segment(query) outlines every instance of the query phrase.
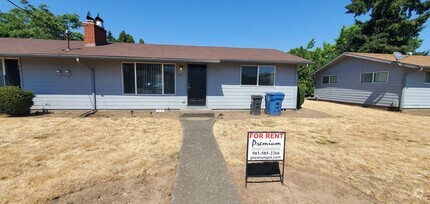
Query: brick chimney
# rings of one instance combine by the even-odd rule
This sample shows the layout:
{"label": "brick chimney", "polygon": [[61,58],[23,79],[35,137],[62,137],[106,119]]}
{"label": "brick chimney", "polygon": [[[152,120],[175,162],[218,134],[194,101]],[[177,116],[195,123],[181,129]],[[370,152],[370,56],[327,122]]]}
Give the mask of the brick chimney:
{"label": "brick chimney", "polygon": [[104,45],[107,44],[106,34],[107,34],[105,29],[97,25],[96,24],[94,21],[88,21],[83,23],[84,29],[84,37],[85,47],[92,47],[100,45]]}

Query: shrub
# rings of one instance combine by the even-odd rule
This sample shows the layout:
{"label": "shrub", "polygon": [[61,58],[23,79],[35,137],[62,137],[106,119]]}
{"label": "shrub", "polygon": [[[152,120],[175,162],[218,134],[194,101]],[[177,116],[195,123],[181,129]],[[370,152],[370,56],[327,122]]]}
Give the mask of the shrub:
{"label": "shrub", "polygon": [[297,103],[297,109],[301,108],[302,104],[303,105],[305,98],[305,89],[299,86],[298,87]]}
{"label": "shrub", "polygon": [[4,113],[9,115],[12,116],[22,116],[29,115],[30,113],[30,109],[33,104],[33,99],[35,96],[33,92],[25,90],[23,90],[17,87],[13,86],[7,86],[3,87],[0,87],[0,113]]}

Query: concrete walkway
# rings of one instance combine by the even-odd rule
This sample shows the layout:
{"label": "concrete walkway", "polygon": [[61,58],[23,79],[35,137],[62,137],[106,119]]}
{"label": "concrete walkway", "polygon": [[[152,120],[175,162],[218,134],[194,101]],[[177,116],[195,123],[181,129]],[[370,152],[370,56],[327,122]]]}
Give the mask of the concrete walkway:
{"label": "concrete walkway", "polygon": [[205,203],[241,203],[237,193],[231,178],[228,172],[222,155],[218,148],[217,142],[214,137],[212,129],[213,125],[213,118],[201,117],[181,117],[181,122],[183,129],[183,142],[180,154],[179,166],[176,178],[173,195],[173,204],[180,204]]}

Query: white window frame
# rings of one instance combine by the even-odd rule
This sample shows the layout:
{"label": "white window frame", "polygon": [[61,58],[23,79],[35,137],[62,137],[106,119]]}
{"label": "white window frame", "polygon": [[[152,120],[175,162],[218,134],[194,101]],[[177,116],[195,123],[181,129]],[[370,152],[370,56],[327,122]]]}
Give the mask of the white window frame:
{"label": "white window frame", "polygon": [[5,80],[6,72],[5,63],[5,59],[10,59],[17,60],[18,62],[18,68],[20,76],[20,87],[23,87],[23,78],[21,66],[21,62],[19,58],[13,57],[0,57],[0,60],[2,64],[3,73],[2,78],[3,76],[3,85],[0,84],[0,86],[6,86],[6,78]]}
{"label": "white window frame", "polygon": [[[274,65],[249,65],[245,64],[240,66],[240,86],[247,87],[254,87],[258,86],[267,87],[272,87],[276,86],[276,73],[277,67]],[[242,85],[242,68],[245,66],[252,66],[257,67],[257,84],[255,85]],[[274,76],[273,85],[259,85],[260,66],[267,67],[273,67],[274,69]]]}
{"label": "white window frame", "polygon": [[[172,96],[176,95],[177,91],[176,89],[177,87],[177,77],[176,64],[174,63],[170,63],[150,62],[136,62],[128,61],[125,61],[121,62],[121,72],[122,90],[122,94],[125,95],[137,95],[154,96],[158,96],[163,95]],[[137,64],[159,64],[161,65],[162,79],[162,93],[160,94],[138,94],[137,91],[137,69],[136,71]],[[135,93],[124,93],[124,87],[123,64],[133,64],[134,66],[134,73],[135,77],[134,81],[135,89]],[[164,65],[173,65],[174,67],[174,93],[172,94],[165,94],[164,91]]]}
{"label": "white window frame", "polygon": [[[389,71],[377,71],[373,72],[364,72],[360,73],[360,83],[365,84],[387,84],[389,81]],[[383,73],[386,72],[387,74],[387,81],[385,82],[375,82],[375,77],[376,73]],[[372,82],[362,82],[363,73],[364,74],[372,74]]]}
{"label": "white window frame", "polygon": [[430,74],[430,71],[426,71],[425,73],[424,80],[424,84],[430,84],[430,81],[426,82],[426,75],[429,74]]}
{"label": "white window frame", "polygon": [[[324,84],[337,84],[339,82],[339,78],[338,75],[327,75],[323,75],[321,79],[321,83]],[[335,76],[337,78],[337,82],[336,83],[332,83],[330,79],[330,77],[332,77]],[[323,80],[324,77],[329,77],[329,79],[328,83],[324,83]]]}

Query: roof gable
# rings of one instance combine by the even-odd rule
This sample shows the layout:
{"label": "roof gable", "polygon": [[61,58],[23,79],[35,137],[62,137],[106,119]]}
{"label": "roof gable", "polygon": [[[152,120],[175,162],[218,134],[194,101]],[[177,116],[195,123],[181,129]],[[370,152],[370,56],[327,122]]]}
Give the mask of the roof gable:
{"label": "roof gable", "polygon": [[313,75],[315,75],[319,72],[325,69],[330,67],[339,61],[347,57],[351,57],[378,62],[391,64],[392,63],[397,63],[400,65],[398,66],[403,66],[411,68],[430,68],[430,56],[421,56],[409,55],[404,58],[404,59],[397,61],[395,57],[391,54],[387,54],[367,53],[346,52],[336,58],[335,59],[314,72]]}

